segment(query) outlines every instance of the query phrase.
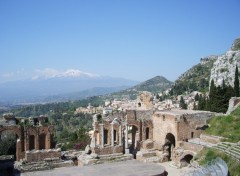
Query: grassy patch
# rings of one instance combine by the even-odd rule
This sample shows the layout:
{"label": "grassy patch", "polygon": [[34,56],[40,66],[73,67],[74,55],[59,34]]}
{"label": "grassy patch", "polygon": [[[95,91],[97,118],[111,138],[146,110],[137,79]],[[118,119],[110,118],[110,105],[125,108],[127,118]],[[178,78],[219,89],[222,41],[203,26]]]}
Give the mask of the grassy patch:
{"label": "grassy patch", "polygon": [[205,148],[195,156],[195,160],[197,160],[198,161],[200,165],[202,165],[206,164],[214,159],[216,159],[216,157],[220,157],[222,159],[227,163],[230,174],[230,176],[239,176],[240,174],[240,162],[234,159],[222,152],[214,149],[211,149]]}
{"label": "grassy patch", "polygon": [[225,116],[216,116],[212,118],[209,122],[210,126],[205,132],[207,134],[219,136],[225,137],[224,141],[232,142],[236,142],[240,141],[240,108],[237,108],[231,115]]}

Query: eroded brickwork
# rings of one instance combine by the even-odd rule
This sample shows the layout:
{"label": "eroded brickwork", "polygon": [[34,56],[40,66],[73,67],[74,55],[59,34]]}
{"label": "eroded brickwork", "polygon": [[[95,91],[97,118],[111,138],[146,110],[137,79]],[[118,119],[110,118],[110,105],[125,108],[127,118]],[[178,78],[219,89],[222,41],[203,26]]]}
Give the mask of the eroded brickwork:
{"label": "eroded brickwork", "polygon": [[[49,149],[54,148],[52,141],[53,131],[54,130],[53,126],[25,126],[15,125],[11,125],[9,126],[0,126],[0,134],[5,131],[10,131],[16,134],[17,135],[16,150],[16,160],[18,161],[22,159],[26,159],[26,152],[28,151],[44,149]],[[33,153],[29,152],[28,157]],[[39,156],[42,153],[38,153]]]}

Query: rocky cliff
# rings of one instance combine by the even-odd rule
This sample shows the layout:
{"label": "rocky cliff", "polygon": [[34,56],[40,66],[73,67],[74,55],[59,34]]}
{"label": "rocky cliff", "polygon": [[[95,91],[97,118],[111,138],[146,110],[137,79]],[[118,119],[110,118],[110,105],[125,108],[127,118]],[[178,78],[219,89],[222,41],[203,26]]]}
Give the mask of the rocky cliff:
{"label": "rocky cliff", "polygon": [[215,61],[211,70],[211,74],[210,79],[211,81],[213,79],[216,85],[222,85],[224,79],[227,85],[231,85],[233,88],[234,84],[234,83],[236,64],[239,68],[240,66],[240,38],[239,38],[235,40],[230,50],[228,50],[225,54],[218,56],[217,57],[216,61]]}

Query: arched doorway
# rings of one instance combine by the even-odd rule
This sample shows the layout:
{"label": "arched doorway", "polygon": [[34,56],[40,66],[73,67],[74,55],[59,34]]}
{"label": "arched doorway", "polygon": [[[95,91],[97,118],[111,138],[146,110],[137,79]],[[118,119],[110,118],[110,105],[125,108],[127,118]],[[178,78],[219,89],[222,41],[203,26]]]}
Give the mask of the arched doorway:
{"label": "arched doorway", "polygon": [[168,153],[168,159],[171,160],[173,148],[175,147],[176,140],[175,142],[175,137],[172,133],[168,133],[165,138],[165,144],[163,146],[163,150]]}
{"label": "arched doorway", "polygon": [[35,148],[35,136],[34,135],[30,135],[29,140],[29,150],[34,150]]}
{"label": "arched doorway", "polygon": [[104,145],[108,144],[108,130],[106,129],[104,129]]}
{"label": "arched doorway", "polygon": [[191,160],[193,159],[193,155],[189,154],[185,155],[180,161],[180,163],[181,167],[185,167],[189,165]]}
{"label": "arched doorway", "polygon": [[149,127],[147,127],[146,130],[146,140],[149,139]]}
{"label": "arched doorway", "polygon": [[7,130],[6,131],[2,131],[0,134],[0,155],[14,155],[14,158],[16,158],[16,147],[17,143],[16,142],[18,138],[18,137],[15,132]]}
{"label": "arched doorway", "polygon": [[46,149],[46,134],[43,133],[39,135],[39,148],[40,150],[45,149]]}
{"label": "arched doorway", "polygon": [[129,143],[129,147],[130,153],[134,155],[135,158],[137,151],[141,150],[140,149],[139,143],[140,137],[138,129],[138,127],[134,125],[130,125],[129,128],[128,135]]}

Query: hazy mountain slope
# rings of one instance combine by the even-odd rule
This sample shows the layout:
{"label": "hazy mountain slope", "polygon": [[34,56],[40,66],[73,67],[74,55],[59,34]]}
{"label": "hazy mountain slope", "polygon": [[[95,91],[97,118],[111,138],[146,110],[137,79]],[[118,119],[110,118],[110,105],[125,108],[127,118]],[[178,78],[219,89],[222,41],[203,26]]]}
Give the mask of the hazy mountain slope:
{"label": "hazy mountain slope", "polygon": [[190,91],[188,92],[195,91],[206,91],[208,90],[210,77],[212,66],[213,68],[213,63],[216,61],[217,57],[218,56],[208,56],[210,57],[202,58],[200,62],[200,63],[194,66],[181,75],[175,82],[173,88],[173,94],[178,95],[182,94],[186,91]]}
{"label": "hazy mountain slope", "polygon": [[[83,91],[97,87],[106,88],[103,93],[110,93],[114,91],[112,89],[119,87],[117,90],[122,90],[123,87],[130,87],[136,85],[138,82],[125,79],[121,78],[103,77],[91,77],[93,76],[88,77],[84,76],[85,77],[78,77],[74,76],[75,77],[71,76],[57,77],[34,79],[33,81],[32,79],[20,81],[16,81],[4,83],[0,84],[0,102],[5,104],[9,103],[11,104],[30,103],[35,103],[39,102],[46,101],[48,97],[52,97],[55,96],[56,100],[58,100],[57,96],[64,98],[62,99],[68,98],[69,94]],[[98,88],[98,92],[91,94],[90,92],[86,93],[90,96],[99,95],[101,91]],[[84,95],[84,93],[81,94]],[[63,96],[66,95],[66,97]],[[50,99],[53,100],[53,98]]]}
{"label": "hazy mountain slope", "polygon": [[173,83],[162,76],[157,76],[153,78],[152,78],[137,85],[131,88],[108,95],[110,99],[111,98],[126,98],[135,99],[138,94],[139,91],[148,91],[154,93],[160,93],[165,90],[171,87]]}

